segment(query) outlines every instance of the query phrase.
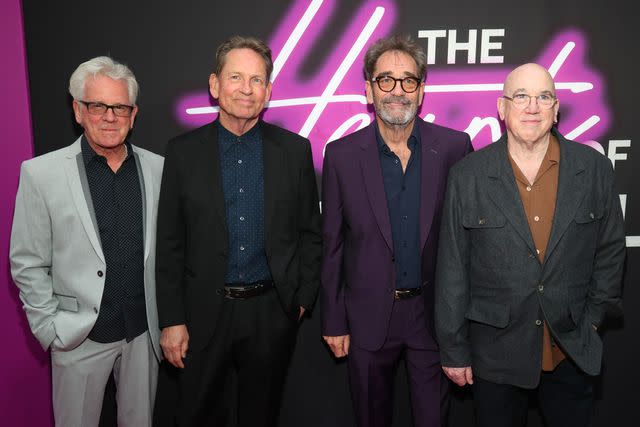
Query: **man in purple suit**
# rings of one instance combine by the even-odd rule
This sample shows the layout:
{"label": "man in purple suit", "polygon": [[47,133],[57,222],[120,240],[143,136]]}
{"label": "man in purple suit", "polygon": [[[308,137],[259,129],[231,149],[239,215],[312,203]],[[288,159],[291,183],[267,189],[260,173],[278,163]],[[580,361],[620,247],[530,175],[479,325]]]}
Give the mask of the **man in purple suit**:
{"label": "man in purple suit", "polygon": [[376,120],[367,127],[328,145],[325,152],[322,187],[323,227],[323,251],[321,300],[323,316],[323,336],[336,358],[347,356],[352,401],[359,426],[391,426],[391,420],[395,371],[401,359],[405,359],[409,380],[414,426],[442,426],[445,418],[447,382],[442,376],[439,353],[433,330],[433,285],[443,197],[449,168],[472,149],[468,134],[425,122],[415,115],[423,99],[427,59],[424,51],[413,39],[397,36],[379,40],[370,47],[365,56],[366,94],[368,102],[375,107]]}

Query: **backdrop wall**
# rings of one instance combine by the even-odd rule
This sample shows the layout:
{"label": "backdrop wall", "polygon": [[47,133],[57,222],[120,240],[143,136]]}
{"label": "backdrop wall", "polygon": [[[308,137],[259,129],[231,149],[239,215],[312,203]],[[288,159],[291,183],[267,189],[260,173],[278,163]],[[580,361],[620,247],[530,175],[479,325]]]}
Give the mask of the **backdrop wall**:
{"label": "backdrop wall", "polygon": [[[495,107],[506,73],[521,63],[535,61],[549,68],[555,77],[561,106],[560,130],[567,136],[601,151],[613,161],[626,222],[628,257],[625,285],[625,317],[609,322],[605,332],[604,372],[598,390],[596,425],[635,426],[633,406],[640,397],[636,383],[640,377],[633,365],[640,359],[640,347],[634,339],[640,332],[638,289],[640,232],[640,193],[633,176],[640,163],[634,156],[638,88],[635,76],[640,63],[631,1],[607,2],[594,1],[564,2],[546,0],[530,3],[497,0],[432,3],[418,0],[334,1],[330,0],[262,2],[167,1],[141,2],[110,1],[109,7],[79,0],[60,2],[24,2],[24,23],[30,97],[26,96],[19,1],[2,2],[2,47],[12,49],[3,56],[16,62],[2,82],[10,96],[3,108],[3,124],[21,133],[13,135],[3,131],[2,185],[0,286],[9,353],[3,354],[2,375],[11,379],[3,382],[1,400],[10,404],[4,412],[17,421],[11,425],[47,425],[26,423],[25,413],[38,413],[50,420],[48,369],[45,355],[31,338],[15,290],[8,277],[6,249],[20,160],[30,156],[32,129],[34,154],[41,154],[70,144],[80,132],[73,119],[67,87],[69,75],[80,62],[105,53],[131,66],[141,83],[140,111],[133,134],[134,143],[161,154],[169,138],[215,118],[217,110],[207,91],[207,77],[213,69],[216,45],[233,34],[252,34],[269,42],[275,58],[273,95],[264,118],[312,139],[316,169],[319,174],[325,143],[368,124],[373,116],[365,104],[362,59],[367,46],[377,38],[401,32],[417,37],[427,50],[430,64],[425,101],[419,115],[423,119],[469,132],[477,149],[496,139],[501,132]],[[344,362],[335,362],[321,342],[318,310],[302,324],[282,407],[281,426],[353,426]],[[451,426],[472,426],[471,400],[468,392],[458,391],[451,407]],[[399,370],[395,425],[407,426],[410,420],[404,372]],[[533,410],[530,425],[542,425]],[[31,126],[26,108],[31,99]]]}

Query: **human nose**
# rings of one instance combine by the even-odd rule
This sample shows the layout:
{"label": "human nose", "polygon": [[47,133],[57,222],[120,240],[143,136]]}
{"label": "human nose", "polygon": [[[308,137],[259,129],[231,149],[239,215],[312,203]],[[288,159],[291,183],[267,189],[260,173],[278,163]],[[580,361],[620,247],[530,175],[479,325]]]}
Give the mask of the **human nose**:
{"label": "human nose", "polygon": [[253,88],[251,84],[251,80],[249,79],[243,79],[241,89],[242,92],[247,95],[252,93]]}
{"label": "human nose", "polygon": [[107,108],[102,118],[106,121],[112,122],[117,120],[117,117],[114,112],[113,107],[107,107]]}
{"label": "human nose", "polygon": [[527,110],[531,112],[536,112],[540,110],[540,106],[538,102],[538,97],[536,96],[529,96],[529,102],[526,109]]}
{"label": "human nose", "polygon": [[397,80],[396,79],[395,84],[391,92],[393,94],[398,96],[402,96],[406,93],[402,87],[401,81]]}

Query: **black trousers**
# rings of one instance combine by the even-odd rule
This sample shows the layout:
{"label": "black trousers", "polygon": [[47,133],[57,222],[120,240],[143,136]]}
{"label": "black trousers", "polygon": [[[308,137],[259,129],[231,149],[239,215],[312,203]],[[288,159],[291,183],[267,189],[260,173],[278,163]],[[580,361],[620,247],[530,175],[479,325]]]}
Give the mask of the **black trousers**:
{"label": "black trousers", "polygon": [[[160,368],[156,402],[154,412],[154,426],[188,427],[215,426],[225,427],[235,417],[237,427],[269,427],[277,425],[277,421],[283,385],[295,342],[298,321],[296,316],[284,313],[274,288],[264,294],[245,300],[224,299],[213,337],[202,351],[188,351],[184,369],[178,369],[163,361]],[[232,378],[238,386],[233,388],[238,393],[231,393]]]}
{"label": "black trousers", "polygon": [[537,395],[540,408],[547,427],[586,427],[590,425],[593,409],[593,377],[582,372],[572,361],[565,359],[554,371],[541,373],[539,386],[534,391],[507,384],[497,384],[474,376],[473,393],[476,412],[476,427],[513,427],[526,426],[527,421],[529,396],[533,393]]}

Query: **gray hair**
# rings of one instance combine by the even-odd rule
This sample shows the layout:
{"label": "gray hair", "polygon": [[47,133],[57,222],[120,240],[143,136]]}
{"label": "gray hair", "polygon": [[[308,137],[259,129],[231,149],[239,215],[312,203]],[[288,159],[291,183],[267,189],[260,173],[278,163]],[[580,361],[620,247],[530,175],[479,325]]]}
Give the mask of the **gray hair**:
{"label": "gray hair", "polygon": [[248,37],[236,35],[226,40],[217,48],[216,57],[216,67],[215,74],[219,76],[226,62],[226,57],[229,52],[234,49],[250,49],[257,53],[263,60],[265,64],[266,78],[269,82],[273,68],[273,63],[271,53],[271,49],[260,39],[253,37]]}
{"label": "gray hair", "polygon": [[427,58],[425,51],[414,39],[409,36],[403,36],[398,35],[390,37],[378,39],[375,43],[370,46],[367,51],[364,58],[364,66],[365,76],[367,80],[371,80],[374,76],[373,75],[377,61],[383,54],[389,51],[396,51],[403,52],[409,55],[416,63],[418,71],[418,77],[422,78],[426,78]]}
{"label": "gray hair", "polygon": [[69,81],[69,92],[75,101],[83,100],[85,93],[85,88],[86,82],[89,77],[94,78],[99,75],[105,76],[115,80],[123,80],[127,83],[129,101],[132,105],[136,105],[136,101],[139,93],[139,86],[133,73],[126,65],[116,62],[112,58],[105,56],[99,56],[80,64],[72,74]]}

